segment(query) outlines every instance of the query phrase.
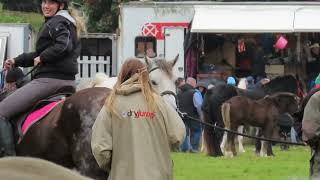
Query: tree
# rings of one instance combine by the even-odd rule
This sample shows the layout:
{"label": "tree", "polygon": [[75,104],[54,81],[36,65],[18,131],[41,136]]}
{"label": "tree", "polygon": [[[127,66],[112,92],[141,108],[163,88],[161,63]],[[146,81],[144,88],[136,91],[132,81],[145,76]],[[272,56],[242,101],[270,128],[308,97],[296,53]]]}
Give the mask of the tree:
{"label": "tree", "polygon": [[85,0],[85,11],[87,18],[87,22],[88,32],[114,32],[116,29],[118,25],[118,5],[117,3],[112,1],[113,0]]}

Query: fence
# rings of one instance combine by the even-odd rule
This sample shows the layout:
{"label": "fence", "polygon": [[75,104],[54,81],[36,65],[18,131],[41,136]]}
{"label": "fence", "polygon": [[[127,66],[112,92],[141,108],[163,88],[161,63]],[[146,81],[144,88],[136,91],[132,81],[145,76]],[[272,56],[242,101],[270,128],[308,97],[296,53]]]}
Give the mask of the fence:
{"label": "fence", "polygon": [[111,60],[110,56],[80,56],[78,59],[78,66],[79,72],[76,77],[76,79],[86,79],[94,77],[96,73],[101,72],[111,77],[111,69],[112,65],[111,64]]}

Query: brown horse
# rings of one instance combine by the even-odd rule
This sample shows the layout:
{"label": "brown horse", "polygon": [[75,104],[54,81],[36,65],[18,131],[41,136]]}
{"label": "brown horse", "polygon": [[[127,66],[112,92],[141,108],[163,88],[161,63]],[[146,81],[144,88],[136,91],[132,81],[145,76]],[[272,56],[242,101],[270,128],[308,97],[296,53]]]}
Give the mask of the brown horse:
{"label": "brown horse", "polygon": [[[216,83],[214,87],[208,90],[205,96],[203,104],[204,117],[204,121],[211,124],[215,124],[220,127],[225,127],[221,116],[221,107],[222,103],[234,96],[238,95],[241,96],[245,96],[251,99],[257,100],[262,98],[268,94],[271,94],[279,92],[290,92],[298,95],[301,88],[298,86],[299,82],[298,78],[292,75],[286,75],[273,78],[269,83],[265,84],[260,87],[259,86],[253,89],[247,90],[240,89],[229,85],[224,84]],[[220,145],[224,132],[217,129],[213,129],[208,127],[204,127],[204,142],[206,151],[209,156],[224,156],[220,148]]]}
{"label": "brown horse", "polygon": [[[24,136],[20,144],[17,145],[17,156],[30,156],[45,159],[66,167],[75,169],[82,174],[95,179],[106,179],[107,174],[99,168],[92,154],[90,143],[91,141],[91,129],[94,122],[107,97],[110,93],[110,89],[99,87],[82,89],[66,99],[56,107],[39,123],[30,128]],[[178,59],[177,57],[172,61],[168,61],[157,59],[151,61],[146,59],[148,66],[151,83],[156,91],[168,97],[167,99],[176,99],[171,97],[175,92],[174,77],[172,73],[172,69]]]}
{"label": "brown horse", "polygon": [[[266,97],[259,100],[252,100],[246,97],[242,96],[235,96],[223,103],[221,108],[222,118],[226,128],[231,130],[236,131],[240,125],[247,125],[254,126],[262,128],[262,133],[264,137],[269,138],[279,138],[279,128],[277,120],[279,115],[287,112],[292,115],[298,110],[299,98],[295,94],[289,93],[276,93]],[[227,140],[225,155],[231,157],[236,155],[235,145],[234,138],[235,134],[228,132],[226,136]],[[263,145],[265,144],[263,141],[260,156],[268,156],[273,155],[271,143],[267,143],[267,146]]]}

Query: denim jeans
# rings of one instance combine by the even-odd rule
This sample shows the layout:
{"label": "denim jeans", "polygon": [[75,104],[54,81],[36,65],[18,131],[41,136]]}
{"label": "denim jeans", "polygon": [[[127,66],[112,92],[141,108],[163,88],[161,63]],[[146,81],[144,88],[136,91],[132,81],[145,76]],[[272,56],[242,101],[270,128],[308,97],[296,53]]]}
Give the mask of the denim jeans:
{"label": "denim jeans", "polygon": [[188,151],[199,151],[199,146],[202,130],[201,124],[197,122],[190,120],[186,120],[184,121],[186,128],[186,136],[184,141],[182,145],[181,146],[181,151],[185,152]]}
{"label": "denim jeans", "polygon": [[190,150],[191,149],[190,138],[189,128],[186,127],[186,136],[182,144],[181,143],[181,147],[180,147],[182,152],[186,152]]}

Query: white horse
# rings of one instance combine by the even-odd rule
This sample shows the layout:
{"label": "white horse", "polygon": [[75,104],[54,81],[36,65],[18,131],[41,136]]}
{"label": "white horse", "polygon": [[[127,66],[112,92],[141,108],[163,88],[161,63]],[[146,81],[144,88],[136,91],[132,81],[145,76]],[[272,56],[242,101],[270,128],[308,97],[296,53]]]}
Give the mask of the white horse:
{"label": "white horse", "polygon": [[[238,88],[243,89],[247,89],[248,81],[247,82],[246,78],[240,78],[239,82],[237,86]],[[244,153],[245,151],[243,144],[243,136],[237,136],[239,148],[239,152]],[[225,148],[227,136],[227,134],[225,131],[220,147],[223,153],[225,152]],[[242,125],[238,127],[237,132],[242,133],[244,133],[244,126]]]}
{"label": "white horse", "polygon": [[[177,109],[176,100],[176,88],[174,83],[177,77],[173,74],[172,70],[178,59],[179,55],[177,55],[173,60],[169,61],[162,59],[151,59],[147,57],[145,58],[145,62],[148,67],[149,73],[150,82],[155,91],[159,93],[166,101],[176,109]],[[77,87],[77,91],[87,88],[94,87],[106,87],[112,89],[116,83],[118,77],[110,77],[103,73],[98,73],[91,79],[87,79],[81,80]]]}

